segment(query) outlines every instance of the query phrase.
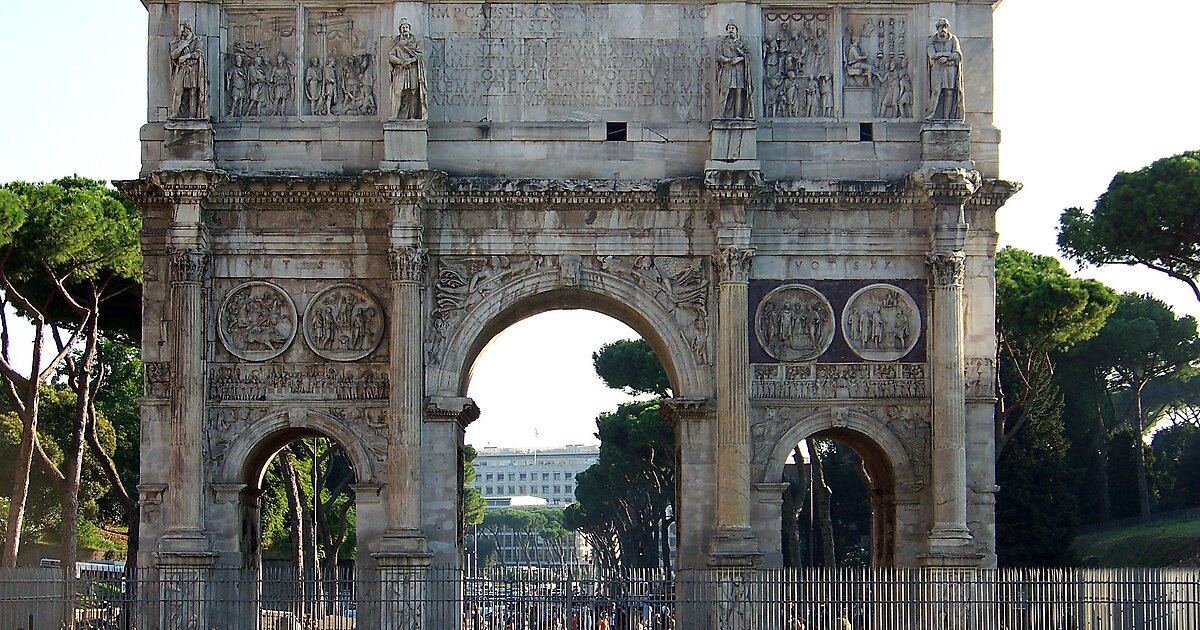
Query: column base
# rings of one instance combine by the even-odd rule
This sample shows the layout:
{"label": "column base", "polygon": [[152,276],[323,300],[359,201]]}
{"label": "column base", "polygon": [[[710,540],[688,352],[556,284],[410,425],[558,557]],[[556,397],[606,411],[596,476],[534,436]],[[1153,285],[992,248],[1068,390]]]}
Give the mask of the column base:
{"label": "column base", "polygon": [[379,542],[379,552],[372,554],[372,557],[432,557],[427,550],[426,539],[422,532],[417,529],[389,529],[384,531]]}
{"label": "column base", "polygon": [[162,537],[159,546],[160,554],[170,555],[193,556],[198,554],[202,555],[207,554],[211,555],[207,547],[207,540],[203,531],[195,528],[183,528],[179,529],[168,529]]}
{"label": "column base", "polygon": [[728,527],[718,529],[712,539],[708,561],[709,567],[757,567],[762,561],[762,554],[759,548],[758,541],[752,529],[748,527]]}

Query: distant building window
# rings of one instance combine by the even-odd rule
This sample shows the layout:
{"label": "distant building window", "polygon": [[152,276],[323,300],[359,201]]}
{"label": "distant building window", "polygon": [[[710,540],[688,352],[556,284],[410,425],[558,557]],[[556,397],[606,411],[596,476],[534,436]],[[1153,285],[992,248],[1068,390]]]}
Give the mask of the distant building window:
{"label": "distant building window", "polygon": [[519,486],[519,491],[522,495],[523,494],[526,492],[526,488],[524,485],[520,485],[522,486]]}
{"label": "distant building window", "polygon": [[549,493],[549,486],[547,485],[542,485],[541,487],[541,491],[544,495]]}
{"label": "distant building window", "polygon": [[569,494],[573,492],[573,487],[571,484],[567,484],[566,486],[565,484],[565,492]]}
{"label": "distant building window", "polygon": [[510,495],[515,494],[515,490],[513,485],[509,485],[508,488],[508,492]]}
{"label": "distant building window", "polygon": [[525,473],[520,473],[519,475],[519,479],[523,481],[527,479],[527,474]]}
{"label": "distant building window", "polygon": [[492,481],[493,479],[493,474],[491,473],[487,473],[486,476],[486,480],[488,481]]}
{"label": "distant building window", "polygon": [[509,481],[513,481],[515,478],[515,474],[513,473],[508,473],[507,476],[507,480]]}
{"label": "distant building window", "polygon": [[565,478],[568,479],[574,478],[573,477],[574,473],[570,472],[566,472],[565,474]]}
{"label": "distant building window", "polygon": [[554,487],[553,485],[553,492],[556,494],[560,493],[560,487],[559,485],[555,485]]}
{"label": "distant building window", "polygon": [[543,481],[549,480],[550,477],[548,472],[544,472],[540,475]]}
{"label": "distant building window", "polygon": [[491,486],[487,486],[485,492],[486,490],[486,494],[493,494],[493,487]]}
{"label": "distant building window", "polygon": [[559,480],[560,478],[560,472],[557,472],[557,471],[553,473],[553,476],[554,480]]}

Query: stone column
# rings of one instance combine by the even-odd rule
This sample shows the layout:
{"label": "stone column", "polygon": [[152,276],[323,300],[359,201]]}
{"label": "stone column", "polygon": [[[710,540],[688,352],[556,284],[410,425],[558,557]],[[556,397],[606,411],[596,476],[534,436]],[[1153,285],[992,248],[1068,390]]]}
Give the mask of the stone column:
{"label": "stone column", "polygon": [[717,527],[712,546],[710,563],[717,566],[752,566],[761,556],[750,522],[749,410],[748,304],[748,282],[754,249],[747,247],[729,246],[721,248],[714,260],[719,274],[718,320],[716,369],[717,443]]}
{"label": "stone column", "polygon": [[978,174],[961,168],[931,173],[924,185],[935,205],[931,249],[926,259],[931,271],[931,352],[933,425],[932,429],[933,523],[929,537],[929,551],[932,556],[967,558],[973,554],[971,533],[967,525],[966,500],[966,422],[963,332],[964,308],[963,290],[966,258],[963,249],[968,226],[965,220],[964,206],[977,189]]}
{"label": "stone column", "polygon": [[401,551],[424,552],[424,537],[421,531],[421,434],[423,418],[424,389],[422,284],[427,266],[427,255],[418,238],[411,243],[393,245],[388,254],[391,277],[390,342],[389,353],[391,365],[392,385],[389,397],[389,416],[391,423],[389,438],[387,480],[389,503],[388,522],[384,537],[400,543]]}

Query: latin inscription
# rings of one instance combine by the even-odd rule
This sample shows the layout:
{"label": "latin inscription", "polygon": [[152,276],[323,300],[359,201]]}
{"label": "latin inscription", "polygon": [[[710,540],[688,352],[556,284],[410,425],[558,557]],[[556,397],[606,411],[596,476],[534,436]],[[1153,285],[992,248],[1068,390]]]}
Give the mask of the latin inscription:
{"label": "latin inscription", "polygon": [[703,38],[700,9],[672,6],[680,33],[673,37],[616,37],[611,32],[616,16],[609,15],[609,5],[542,4],[478,5],[430,5],[430,92],[432,104],[446,119],[479,120],[467,110],[484,109],[491,120],[519,120],[530,108],[603,109],[652,109],[663,120],[703,120],[710,101],[711,47]]}

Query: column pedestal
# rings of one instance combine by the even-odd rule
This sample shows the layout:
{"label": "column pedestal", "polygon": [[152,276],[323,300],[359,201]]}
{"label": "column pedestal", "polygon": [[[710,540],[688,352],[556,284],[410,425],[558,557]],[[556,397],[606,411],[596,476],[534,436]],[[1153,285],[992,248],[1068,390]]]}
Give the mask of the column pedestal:
{"label": "column pedestal", "polygon": [[428,122],[424,120],[394,120],[384,123],[384,159],[381,165],[381,169],[396,171],[419,171],[428,169]]}

